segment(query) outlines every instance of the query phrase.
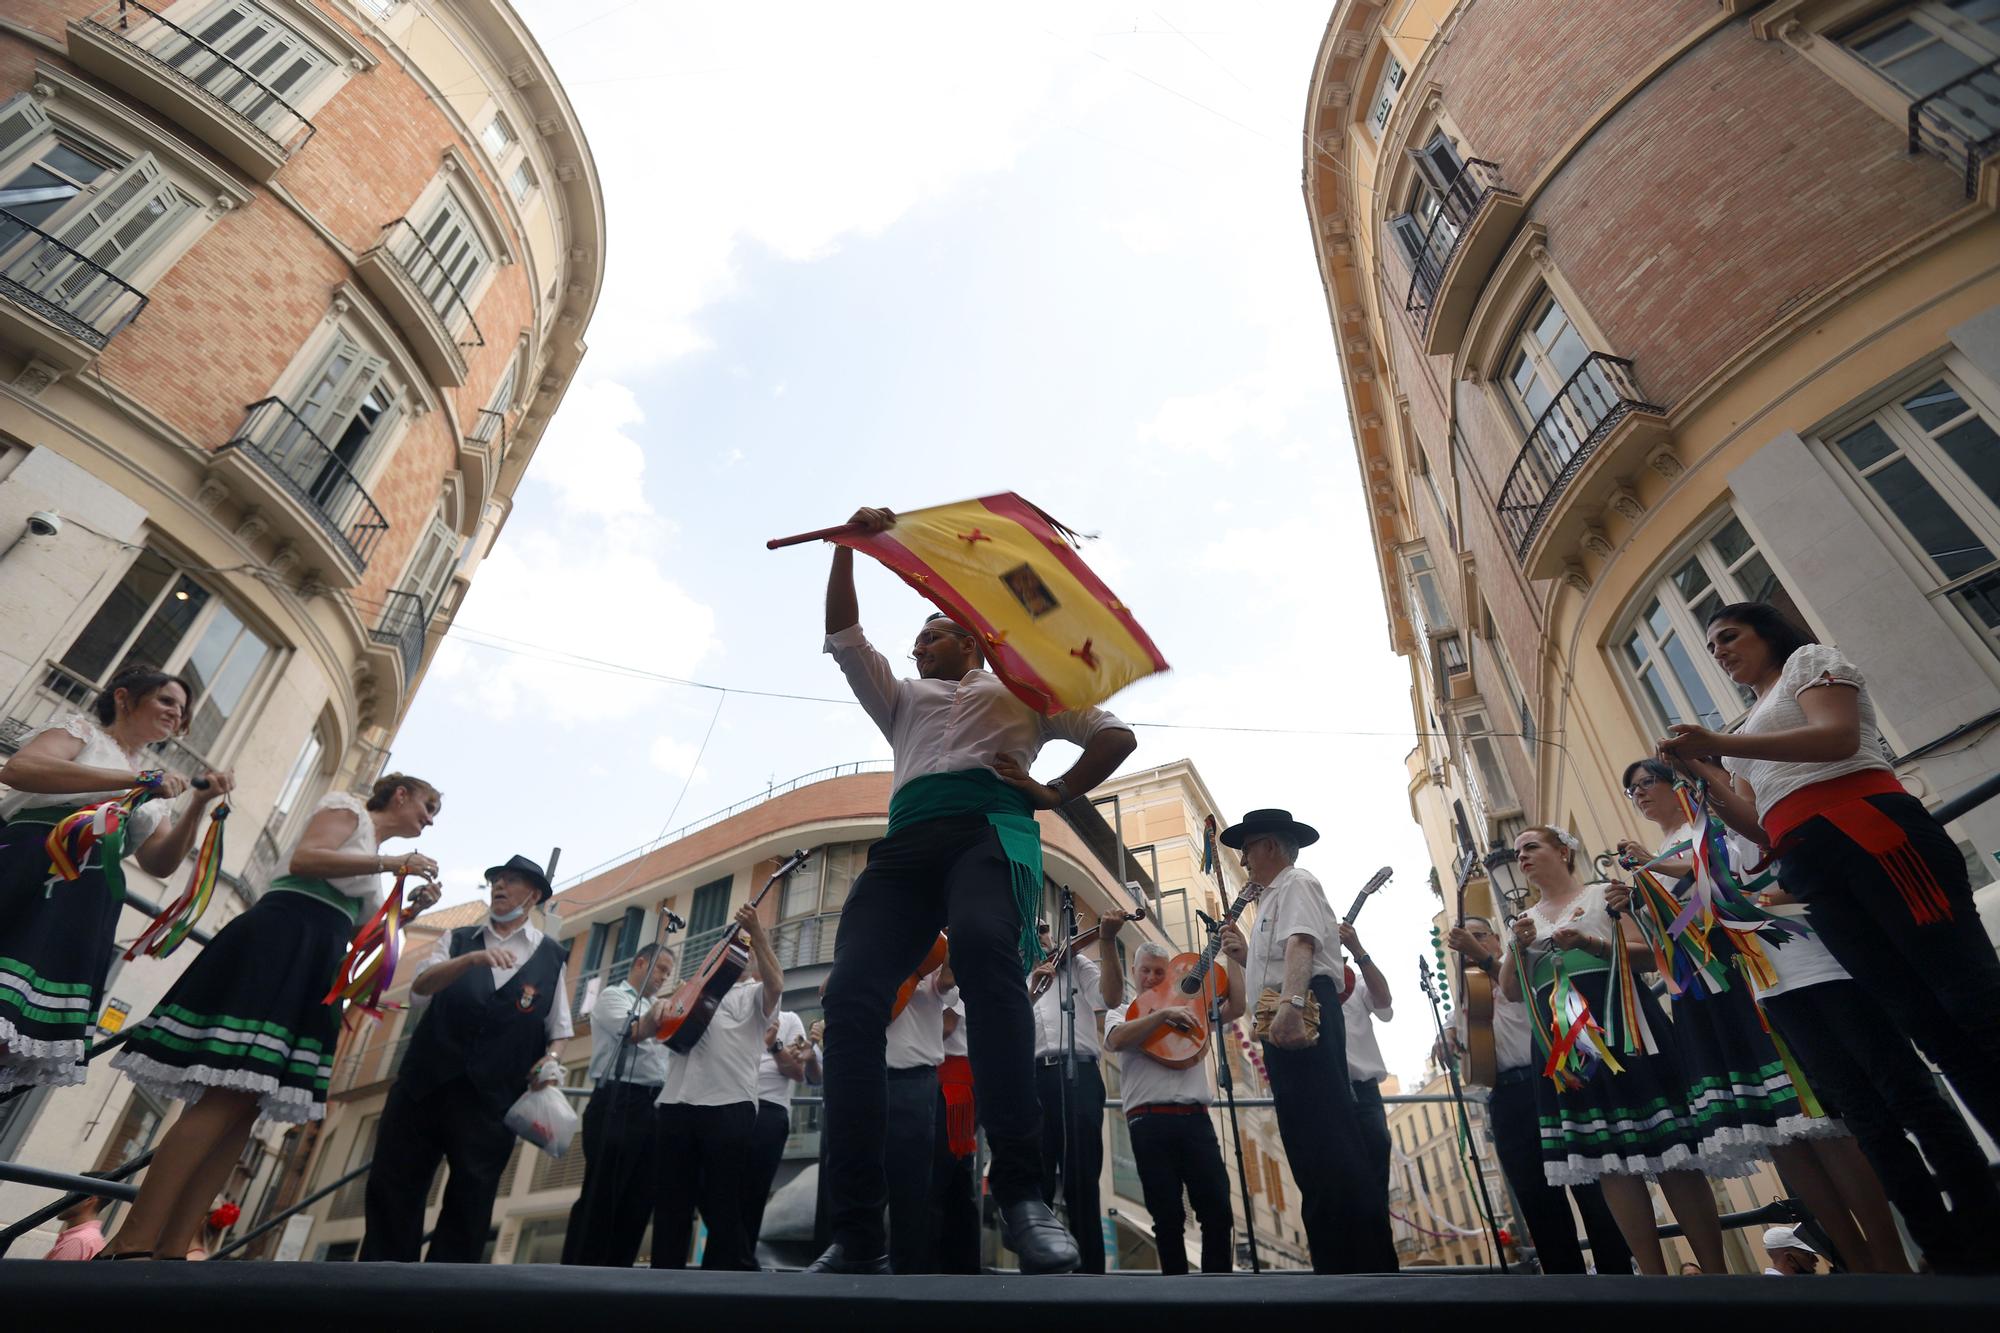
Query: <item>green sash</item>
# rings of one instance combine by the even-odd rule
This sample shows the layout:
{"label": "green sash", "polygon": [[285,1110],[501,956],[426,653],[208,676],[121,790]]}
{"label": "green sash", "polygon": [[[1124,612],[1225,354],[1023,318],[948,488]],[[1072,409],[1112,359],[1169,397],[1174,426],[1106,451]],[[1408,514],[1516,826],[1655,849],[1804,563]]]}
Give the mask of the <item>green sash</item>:
{"label": "green sash", "polygon": [[911,825],[940,818],[982,814],[994,829],[1010,865],[1014,900],[1021,923],[1018,945],[1025,973],[1043,958],[1036,927],[1041,902],[1044,873],[1039,829],[1028,797],[987,768],[921,776],[901,786],[890,799],[888,836]]}
{"label": "green sash", "polygon": [[266,891],[297,893],[327,904],[342,912],[352,923],[359,924],[363,904],[362,900],[343,894],[324,879],[286,874],[273,879]]}

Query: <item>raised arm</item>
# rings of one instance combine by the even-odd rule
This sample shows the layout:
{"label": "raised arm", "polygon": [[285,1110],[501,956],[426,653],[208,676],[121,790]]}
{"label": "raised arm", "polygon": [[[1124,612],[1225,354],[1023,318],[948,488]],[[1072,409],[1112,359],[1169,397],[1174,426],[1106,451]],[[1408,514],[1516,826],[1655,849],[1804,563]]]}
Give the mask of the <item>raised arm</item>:
{"label": "raised arm", "polygon": [[[859,624],[858,601],[853,578],[854,560],[852,548],[835,546],[827,586],[825,613],[825,632],[831,635]],[[885,508],[862,507],[848,521],[870,533],[880,533],[894,525],[894,512]]]}
{"label": "raised arm", "polygon": [[755,908],[747,903],[737,913],[736,920],[747,936],[757,960],[759,978],[762,988],[763,1012],[768,1015],[779,1013],[784,991],[784,971],[775,954]]}
{"label": "raised arm", "polygon": [[1854,756],[1860,747],[1859,689],[1852,683],[1830,677],[1802,688],[1797,697],[1807,725],[1776,732],[1723,734],[1694,724],[1673,724],[1660,748],[1664,754],[1732,757],[1781,762],[1810,763],[1838,762]]}
{"label": "raised arm", "polygon": [[1099,918],[1098,959],[1100,967],[1099,998],[1108,1009],[1119,1005],[1124,999],[1125,980],[1116,940],[1125,923],[1123,917],[1114,911]]}
{"label": "raised arm", "polygon": [[[85,745],[83,740],[60,727],[42,731],[0,766],[0,782],[18,791],[49,795],[65,795],[127,790],[140,782],[138,772],[96,767],[75,762]],[[162,774],[161,798],[173,798],[186,787],[184,778],[170,771]]]}

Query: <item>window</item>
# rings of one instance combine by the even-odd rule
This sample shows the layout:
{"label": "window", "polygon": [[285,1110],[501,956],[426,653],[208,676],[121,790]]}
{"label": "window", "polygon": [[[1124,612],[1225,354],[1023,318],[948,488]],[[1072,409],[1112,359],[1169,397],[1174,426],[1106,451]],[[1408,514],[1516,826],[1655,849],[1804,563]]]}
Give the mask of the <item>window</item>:
{"label": "window", "polygon": [[[1523,432],[1533,430],[1567,383],[1588,358],[1590,350],[1557,298],[1544,292],[1518,333],[1505,365],[1504,387]],[[1561,432],[1571,453],[1595,423],[1577,423],[1582,428],[1572,437],[1570,432]]]}
{"label": "window", "polygon": [[[2000,0],[1926,0],[1922,3],[1903,5],[1846,32],[1839,39],[1842,45],[1914,99],[1921,99],[2000,57]],[[1967,107],[1958,107],[1958,115],[1973,115]]]}
{"label": "window", "polygon": [[614,966],[629,963],[638,952],[645,923],[645,910],[637,906],[627,908],[621,919],[612,959]]}
{"label": "window", "polygon": [[1463,165],[1451,140],[1441,131],[1434,133],[1423,149],[1410,151],[1416,178],[1410,190],[1405,211],[1391,219],[1391,227],[1427,292],[1434,292],[1470,212],[1459,195]]}
{"label": "window", "polygon": [[535,174],[526,159],[518,163],[508,177],[508,183],[510,191],[517,202],[525,202],[536,186]]}
{"label": "window", "polygon": [[308,785],[317,774],[326,747],[322,728],[316,724],[283,783],[275,800],[269,827],[279,828],[289,813],[300,805]]}
{"label": "window", "polygon": [[733,879],[726,877],[697,888],[691,898],[680,958],[688,969],[696,968],[719,937],[727,923],[729,901]]}
{"label": "window", "polygon": [[1734,684],[1710,661],[1706,649],[1705,618],[1715,608],[1738,601],[1768,601],[1803,626],[1803,616],[1738,518],[1730,514],[1644,594],[1638,611],[1617,638],[1617,663],[1635,685],[1655,725],[1694,721],[1717,729],[1743,715],[1754,698],[1748,690]]}
{"label": "window", "polygon": [[354,339],[341,331],[303,382],[302,396],[289,404],[298,421],[286,423],[285,434],[295,434],[301,425],[331,452],[331,458],[292,439],[281,439],[268,451],[275,457],[294,460],[299,473],[292,477],[316,505],[324,507],[335,499],[348,475],[358,483],[399,417],[400,392],[388,376],[387,359],[365,351]]}
{"label": "window", "polygon": [[297,116],[293,109],[305,92],[334,68],[333,60],[253,0],[224,0],[183,25],[196,39],[170,50],[171,43],[162,43],[158,54],[179,73],[255,125],[268,130]]}
{"label": "window", "polygon": [[418,229],[419,243],[413,244],[404,259],[406,270],[435,313],[450,325],[460,312],[468,316],[475,283],[492,264],[487,249],[462,204],[447,190],[439,198],[425,224]]}
{"label": "window", "polygon": [[1412,591],[1411,606],[1420,638],[1449,632],[1453,623],[1442,597],[1435,570],[1426,551],[1414,551],[1406,554],[1405,561]]}
{"label": "window", "polygon": [[1931,585],[1929,595],[1950,601],[1991,650],[2000,652],[2000,499],[2000,439],[1991,420],[1973,405],[1951,377],[1942,375],[1915,392],[1907,393],[1834,441],[1833,451],[1864,486],[1921,560]]}
{"label": "window", "polygon": [[1453,715],[1461,743],[1461,771],[1466,777],[1475,803],[1489,819],[1519,808],[1486,715],[1477,709]]}
{"label": "window", "polygon": [[1368,124],[1371,135],[1379,139],[1398,97],[1407,72],[1394,55],[1385,54],[1384,65],[1368,120]]}
{"label": "window", "polygon": [[377,19],[385,19],[391,16],[400,4],[402,0],[360,0],[363,7]]}
{"label": "window", "polygon": [[[433,515],[430,525],[414,553],[398,590],[412,594],[421,602],[423,622],[427,624],[440,604],[444,587],[457,563],[461,538],[440,512]],[[384,614],[394,613],[391,606]]]}
{"label": "window", "polygon": [[487,123],[481,133],[481,140],[491,156],[497,160],[503,157],[511,146],[516,142],[516,137],[504,117],[496,113]]}
{"label": "window", "polygon": [[836,913],[841,909],[853,881],[865,866],[869,842],[830,845],[817,850],[810,860],[785,882],[781,904],[781,918],[788,920],[809,916]]}

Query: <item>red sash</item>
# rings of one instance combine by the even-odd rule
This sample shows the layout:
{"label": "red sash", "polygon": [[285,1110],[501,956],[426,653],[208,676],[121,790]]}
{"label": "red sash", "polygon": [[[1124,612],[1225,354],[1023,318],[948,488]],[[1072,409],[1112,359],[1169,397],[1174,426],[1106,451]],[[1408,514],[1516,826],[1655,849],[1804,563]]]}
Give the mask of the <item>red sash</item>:
{"label": "red sash", "polygon": [[1783,854],[1785,841],[1813,817],[1823,817],[1873,858],[1895,886],[1917,924],[1933,924],[1953,919],[1950,903],[1931,868],[1911,842],[1907,831],[1866,799],[1875,796],[1908,794],[1898,779],[1887,769],[1870,769],[1806,786],[1778,801],[1765,816],[1762,824],[1775,856]]}
{"label": "red sash", "polygon": [[976,1148],[974,1087],[970,1063],[966,1056],[948,1055],[938,1069],[939,1083],[946,1110],[946,1127],[949,1147],[954,1157],[963,1158],[971,1155]]}

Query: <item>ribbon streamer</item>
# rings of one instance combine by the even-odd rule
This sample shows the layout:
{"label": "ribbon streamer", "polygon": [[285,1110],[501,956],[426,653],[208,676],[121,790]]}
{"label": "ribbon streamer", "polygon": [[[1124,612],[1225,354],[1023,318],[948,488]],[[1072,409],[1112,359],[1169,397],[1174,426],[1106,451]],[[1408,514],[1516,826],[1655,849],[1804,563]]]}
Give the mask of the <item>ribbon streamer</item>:
{"label": "ribbon streamer", "polygon": [[322,999],[323,1004],[348,1003],[379,1022],[391,1008],[381,999],[392,983],[401,950],[403,926],[414,912],[406,913],[403,907],[404,885],[407,874],[399,873],[387,898],[372,918],[358,931],[327,995]]}
{"label": "ribbon streamer", "polygon": [[45,841],[53,874],[64,881],[74,881],[81,876],[92,851],[102,847],[101,864],[107,883],[120,901],[123,897],[122,865],[126,822],[138,806],[160,795],[161,772],[155,771],[142,774],[140,783],[118,797],[73,811],[52,828]]}
{"label": "ribbon streamer", "polygon": [[156,958],[165,958],[176,950],[203,916],[211,900],[223,857],[223,822],[231,811],[225,802],[214,809],[186,887],[180,897],[165,907],[142,934],[125,952],[124,959],[129,962],[142,954]]}

